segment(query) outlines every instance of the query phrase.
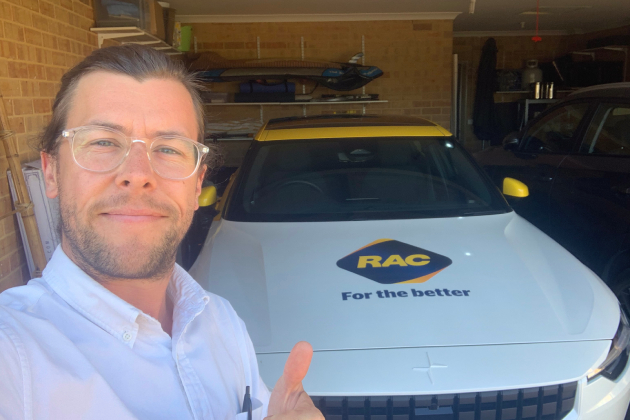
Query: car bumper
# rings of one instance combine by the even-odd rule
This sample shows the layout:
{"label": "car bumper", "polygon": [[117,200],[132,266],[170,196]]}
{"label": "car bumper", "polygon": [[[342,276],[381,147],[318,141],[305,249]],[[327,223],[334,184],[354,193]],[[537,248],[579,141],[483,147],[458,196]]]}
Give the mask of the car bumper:
{"label": "car bumper", "polygon": [[[601,376],[588,383],[583,373],[601,364],[610,348],[610,340],[564,343],[543,343],[524,345],[478,346],[439,348],[382,349],[316,352],[309,373],[304,382],[305,390],[315,399],[327,399],[323,406],[328,407],[328,399],[347,400],[370,398],[370,408],[374,397],[390,399],[393,405],[405,400],[404,405],[409,406],[409,395],[414,397],[412,406],[419,407],[423,396],[478,393],[493,404],[493,394],[506,390],[552,386],[556,384],[577,384],[572,409],[564,420],[624,420],[630,399],[630,362],[615,382]],[[268,385],[276,382],[288,357],[285,353],[258,354],[260,373]],[[465,408],[463,412],[470,414],[470,408]],[[508,413],[503,419],[514,418]],[[486,406],[483,410],[495,410]],[[332,415],[343,409],[339,408]]]}
{"label": "car bumper", "polygon": [[617,380],[613,381],[601,376],[589,383],[585,378],[580,381],[578,388],[578,396],[575,408],[564,420],[624,420],[630,401],[630,363],[628,363],[623,372]]}

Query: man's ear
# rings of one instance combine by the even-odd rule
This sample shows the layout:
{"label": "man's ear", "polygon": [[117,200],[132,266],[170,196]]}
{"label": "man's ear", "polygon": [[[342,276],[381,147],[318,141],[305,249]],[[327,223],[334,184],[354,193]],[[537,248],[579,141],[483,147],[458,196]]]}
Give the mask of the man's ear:
{"label": "man's ear", "polygon": [[47,197],[52,199],[57,197],[59,191],[57,175],[58,171],[57,170],[58,160],[49,154],[44,152],[40,152],[40,155],[44,177],[46,193]]}
{"label": "man's ear", "polygon": [[196,211],[199,207],[199,197],[201,193],[203,184],[203,181],[205,178],[207,167],[208,166],[204,165],[203,166],[199,172],[197,180],[195,195],[195,209]]}

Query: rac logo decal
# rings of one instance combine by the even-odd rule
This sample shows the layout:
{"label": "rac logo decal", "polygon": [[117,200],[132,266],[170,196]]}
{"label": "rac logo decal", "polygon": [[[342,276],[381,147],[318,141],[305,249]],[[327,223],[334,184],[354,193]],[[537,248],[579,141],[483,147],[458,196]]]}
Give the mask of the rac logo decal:
{"label": "rac logo decal", "polygon": [[365,246],[338,261],[336,266],[369,279],[381,284],[410,283],[424,283],[448,266],[452,264],[452,260],[442,255],[398,241],[390,239],[380,239]]}

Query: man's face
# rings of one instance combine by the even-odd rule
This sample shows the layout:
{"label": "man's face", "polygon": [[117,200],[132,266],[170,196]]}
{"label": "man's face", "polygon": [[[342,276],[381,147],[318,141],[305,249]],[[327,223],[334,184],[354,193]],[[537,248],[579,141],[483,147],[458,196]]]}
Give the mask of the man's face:
{"label": "man's face", "polygon": [[[106,173],[91,172],[81,168],[74,162],[68,140],[61,138],[58,159],[42,154],[48,198],[59,197],[62,222],[62,248],[79,266],[93,275],[99,274],[115,278],[152,278],[168,272],[173,266],[176,248],[188,229],[195,211],[203,177],[203,170],[184,180],[163,179],[152,170],[144,143],[133,143],[127,159],[118,167]],[[175,133],[196,140],[198,128],[194,106],[189,93],[181,83],[171,79],[150,79],[140,82],[128,76],[100,71],[85,75],[77,86],[67,118],[67,129],[88,125],[116,125],[129,137],[151,139],[163,132]]]}

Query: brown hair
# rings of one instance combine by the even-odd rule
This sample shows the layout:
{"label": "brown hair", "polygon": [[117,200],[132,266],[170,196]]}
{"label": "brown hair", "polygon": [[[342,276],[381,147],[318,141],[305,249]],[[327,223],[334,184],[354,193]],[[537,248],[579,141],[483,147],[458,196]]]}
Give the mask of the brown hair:
{"label": "brown hair", "polygon": [[[105,71],[129,76],[139,81],[145,80],[149,78],[164,78],[173,79],[182,83],[191,95],[198,123],[198,141],[203,143],[205,130],[205,119],[202,100],[199,92],[203,87],[193,74],[187,71],[182,63],[171,59],[165,54],[147,46],[130,44],[119,46],[108,47],[96,50],[77,65],[64,74],[61,80],[61,86],[53,104],[51,121],[37,140],[36,148],[55,157],[58,152],[59,144],[58,140],[67,122],[67,115],[71,105],[74,92],[81,78],[94,71]],[[211,170],[220,164],[220,155],[216,147],[212,147],[204,162]]]}

